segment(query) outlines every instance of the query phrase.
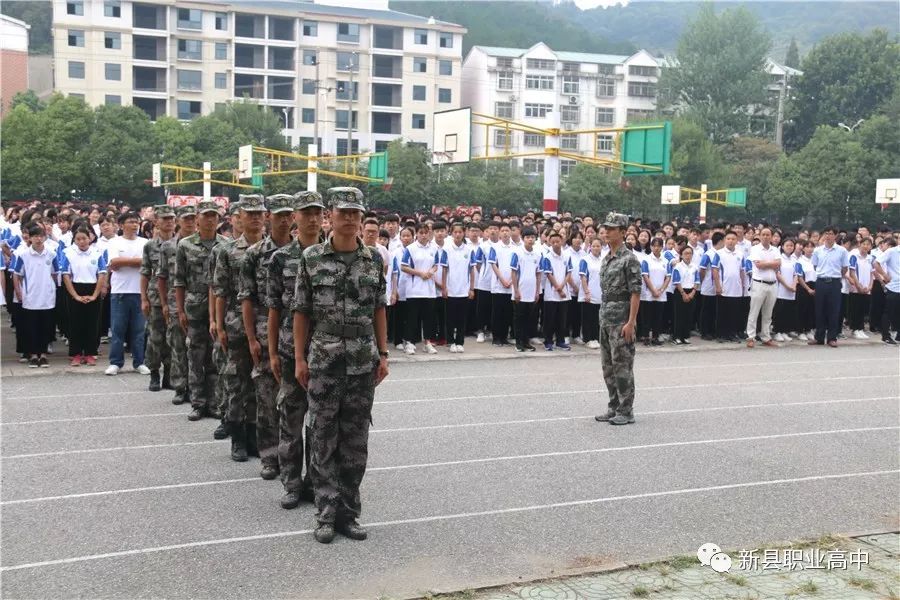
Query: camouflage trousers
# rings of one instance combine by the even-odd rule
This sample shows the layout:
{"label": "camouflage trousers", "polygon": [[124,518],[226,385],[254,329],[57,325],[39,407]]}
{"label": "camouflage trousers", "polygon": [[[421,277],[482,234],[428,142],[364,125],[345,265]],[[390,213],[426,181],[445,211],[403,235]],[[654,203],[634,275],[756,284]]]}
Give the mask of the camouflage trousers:
{"label": "camouflage trousers", "polygon": [[217,339],[213,340],[212,361],[218,376],[213,390],[214,398],[212,405],[215,407],[214,414],[215,418],[221,418],[227,413],[227,400],[225,392],[227,357],[226,353]]}
{"label": "camouflage trousers", "polygon": [[332,523],[358,518],[361,511],[359,488],[366,470],[368,446],[368,438],[374,394],[374,365],[373,372],[363,375],[346,375],[311,371],[307,395],[309,403],[311,435],[311,452],[310,469],[318,512],[317,519],[320,523]]}
{"label": "camouflage trousers", "polygon": [[185,342],[186,336],[179,323],[177,317],[170,317],[166,332],[166,342],[170,352],[170,361],[167,370],[172,386],[179,391],[187,389],[187,379],[188,367],[187,348]]}
{"label": "camouflage trousers", "polygon": [[603,377],[608,390],[609,401],[608,408],[616,413],[628,416],[632,416],[635,391],[635,387],[633,367],[635,352],[634,342],[626,342],[622,336],[622,324],[617,325],[600,325],[600,340]]}
{"label": "camouflage trousers", "polygon": [[267,349],[263,346],[259,364],[252,369],[252,379],[255,390],[256,404],[256,426],[257,445],[262,465],[278,466],[278,419],[276,405],[276,399],[279,387],[271,370]]}
{"label": "camouflage trousers", "polygon": [[158,370],[164,365],[168,373],[170,367],[170,349],[166,339],[167,329],[167,325],[163,317],[161,306],[153,306],[149,317],[146,322],[146,341],[145,362],[146,366],[152,370]]}
{"label": "camouflage trousers", "polygon": [[208,321],[189,321],[187,335],[185,342],[187,350],[187,382],[192,407],[211,411],[214,407],[212,400],[217,378],[217,373],[212,360],[212,351],[213,341],[209,333],[209,326]]}
{"label": "camouflage trousers", "polygon": [[[294,375],[294,359],[281,356],[282,377],[276,400],[279,422],[279,438],[277,450],[281,478],[285,491],[296,491],[312,487],[310,469],[310,431],[307,427],[304,437],[304,422],[308,410],[307,393],[299,384]],[[304,478],[304,465],[306,469]]]}
{"label": "camouflage trousers", "polygon": [[234,423],[256,423],[256,394],[251,376],[253,368],[247,338],[229,338],[225,352],[226,360],[222,376],[225,405],[224,417],[226,421]]}

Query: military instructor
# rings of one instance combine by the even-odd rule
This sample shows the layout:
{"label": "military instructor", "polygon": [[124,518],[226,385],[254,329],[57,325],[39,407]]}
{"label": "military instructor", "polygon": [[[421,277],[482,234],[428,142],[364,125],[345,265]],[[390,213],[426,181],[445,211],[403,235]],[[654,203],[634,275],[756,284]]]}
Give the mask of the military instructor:
{"label": "military instructor", "polygon": [[624,237],[628,224],[627,215],[609,212],[603,225],[606,229],[609,252],[603,260],[600,273],[602,300],[600,315],[600,341],[603,374],[609,397],[608,409],[605,414],[595,417],[596,421],[607,422],[613,425],[626,425],[634,422],[633,409],[635,390],[633,367],[635,352],[634,340],[641,290],[641,267],[633,252],[624,245]]}
{"label": "military instructor", "polygon": [[332,228],[331,240],[308,247],[304,252],[299,265],[292,308],[296,379],[307,390],[311,439],[310,469],[318,521],[313,537],[321,543],[331,543],[336,532],[355,540],[366,540],[367,532],[357,521],[361,511],[359,488],[366,470],[368,437],[375,388],[388,374],[386,284],[380,254],[365,246],[359,237],[364,209],[362,191],[351,187],[330,188],[326,194]]}

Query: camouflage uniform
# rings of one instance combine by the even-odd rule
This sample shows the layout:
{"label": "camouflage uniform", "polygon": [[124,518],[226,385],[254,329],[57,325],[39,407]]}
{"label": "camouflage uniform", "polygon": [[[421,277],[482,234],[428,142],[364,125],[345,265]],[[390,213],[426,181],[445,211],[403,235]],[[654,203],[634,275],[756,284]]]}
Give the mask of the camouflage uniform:
{"label": "camouflage uniform", "polygon": [[[380,255],[359,242],[349,266],[334,250],[330,242],[314,245],[304,251],[299,265],[292,310],[309,316],[311,333],[307,358],[310,373],[308,395],[312,436],[310,465],[319,523],[333,524],[357,520],[361,510],[359,488],[366,469],[368,435],[374,398],[375,376],[379,357],[374,334],[374,316],[376,308],[385,306],[385,282]],[[354,203],[330,192],[336,208],[348,207]]]}
{"label": "camouflage uniform", "polygon": [[[166,343],[170,353],[170,362],[167,368],[167,375],[172,386],[176,391],[176,396],[183,397],[187,391],[187,349],[185,343],[185,334],[180,325],[177,314],[177,307],[175,295],[175,288],[171,281],[174,275],[177,244],[181,238],[174,238],[160,244],[160,259],[157,277],[167,281],[167,295],[166,302],[168,309],[168,322],[166,326]],[[179,217],[183,214],[180,210]]]}
{"label": "camouflage uniform", "polygon": [[[626,342],[622,335],[622,329],[629,317],[631,296],[641,292],[641,266],[631,250],[622,244],[615,253],[610,252],[603,260],[600,275],[600,286],[603,292],[600,314],[600,339],[603,376],[608,390],[609,399],[608,410],[617,414],[632,417],[635,388],[633,368],[635,352],[634,342]],[[605,226],[626,228],[629,223],[625,215],[611,213],[607,217]]]}
{"label": "camouflage uniform", "polygon": [[[212,397],[217,377],[212,361],[212,340],[209,334],[209,315],[208,294],[209,280],[208,263],[214,248],[227,239],[219,235],[209,240],[201,240],[198,232],[179,241],[176,250],[174,281],[174,287],[185,287],[185,310],[188,321],[188,327],[185,343],[187,349],[188,365],[187,380],[192,407],[207,412],[213,408]],[[218,211],[214,203],[205,201],[198,204],[198,213]]]}
{"label": "camouflage uniform", "polygon": [[[217,338],[212,338],[212,360],[217,376],[213,391],[214,417],[223,419],[227,411],[227,398],[225,388],[226,381],[227,355]],[[214,275],[219,255],[223,248],[235,244],[233,239],[225,238],[223,242],[216,247],[210,256],[207,267],[210,292],[210,296],[215,296],[213,285]]]}
{"label": "camouflage uniform", "polygon": [[[166,340],[166,326],[162,310],[162,300],[159,295],[157,281],[160,266],[161,246],[166,242],[155,236],[144,245],[140,274],[148,279],[147,296],[150,306],[150,314],[146,323],[146,341],[145,363],[151,371],[158,371],[163,365],[168,378],[170,374],[170,350]],[[161,206],[155,209],[156,218],[167,216],[174,216],[174,211],[169,206]]]}

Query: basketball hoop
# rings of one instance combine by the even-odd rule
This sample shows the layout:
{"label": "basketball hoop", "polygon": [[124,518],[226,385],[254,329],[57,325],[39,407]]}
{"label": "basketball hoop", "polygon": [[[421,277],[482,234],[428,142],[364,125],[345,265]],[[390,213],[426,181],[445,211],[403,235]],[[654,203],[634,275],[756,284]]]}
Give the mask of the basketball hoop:
{"label": "basketball hoop", "polygon": [[390,191],[392,186],[393,181],[393,177],[388,177],[384,180],[383,185],[383,190],[386,191]]}

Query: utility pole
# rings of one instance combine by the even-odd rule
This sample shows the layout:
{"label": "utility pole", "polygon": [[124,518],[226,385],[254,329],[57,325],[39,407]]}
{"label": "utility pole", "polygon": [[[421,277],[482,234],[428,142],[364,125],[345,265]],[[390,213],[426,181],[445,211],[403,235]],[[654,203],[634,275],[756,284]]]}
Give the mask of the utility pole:
{"label": "utility pole", "polygon": [[316,67],[315,84],[314,131],[314,136],[313,143],[318,146],[319,142],[319,105],[320,83],[320,66],[317,54],[315,65]]}
{"label": "utility pole", "polygon": [[347,145],[347,150],[346,155],[348,156],[352,155],[352,123],[353,103],[354,81],[354,57],[357,57],[357,53],[354,52],[350,54],[349,71],[349,82],[348,97],[349,101],[348,116]]}

